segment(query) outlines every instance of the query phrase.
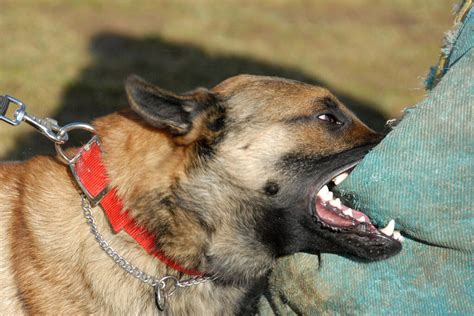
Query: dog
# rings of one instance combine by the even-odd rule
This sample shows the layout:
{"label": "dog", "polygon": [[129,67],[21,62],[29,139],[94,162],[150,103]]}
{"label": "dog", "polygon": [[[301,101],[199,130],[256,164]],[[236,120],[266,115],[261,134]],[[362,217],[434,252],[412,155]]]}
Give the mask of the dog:
{"label": "dog", "polygon": [[[370,261],[388,258],[401,250],[400,241],[376,228],[362,212],[345,207],[330,191],[383,137],[366,126],[325,88],[276,77],[241,75],[227,79],[211,89],[200,88],[183,94],[170,93],[132,74],[124,84],[131,108],[96,119],[94,124],[102,149],[102,160],[112,187],[135,222],[153,236],[154,246],[170,260],[159,260],[144,249],[125,231],[114,232],[100,205],[92,208],[97,227],[106,241],[130,263],[153,276],[169,276],[180,280],[188,278],[187,271],[202,271],[208,281],[176,290],[167,300],[166,313],[173,315],[228,315],[252,313],[269,273],[277,258],[299,252],[315,254],[328,252]],[[108,256],[97,243],[84,218],[82,193],[69,169],[54,156],[38,156],[26,162],[0,164],[0,226],[0,312],[8,314],[158,314],[156,294],[150,286],[128,274]],[[177,271],[169,261],[183,267]]]}

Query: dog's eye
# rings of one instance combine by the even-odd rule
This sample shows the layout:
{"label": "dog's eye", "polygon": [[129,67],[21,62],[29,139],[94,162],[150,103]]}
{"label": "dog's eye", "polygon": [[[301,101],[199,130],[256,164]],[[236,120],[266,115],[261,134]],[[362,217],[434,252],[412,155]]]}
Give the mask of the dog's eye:
{"label": "dog's eye", "polygon": [[337,124],[339,125],[343,123],[338,120],[337,120],[335,116],[331,114],[322,114],[316,117],[319,118],[317,119],[324,121],[326,121],[333,124]]}

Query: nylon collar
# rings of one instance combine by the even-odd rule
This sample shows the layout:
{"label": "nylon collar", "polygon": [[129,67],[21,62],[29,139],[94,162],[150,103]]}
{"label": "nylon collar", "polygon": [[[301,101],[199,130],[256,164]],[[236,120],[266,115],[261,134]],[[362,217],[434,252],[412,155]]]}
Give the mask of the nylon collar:
{"label": "nylon collar", "polygon": [[110,183],[105,166],[102,160],[102,150],[98,137],[94,136],[79,152],[73,160],[69,163],[74,177],[77,183],[90,202],[93,206],[100,205],[102,208],[114,232],[117,233],[123,230],[128,234],[144,249],[169,267],[179,272],[193,276],[203,276],[205,273],[192,269],[188,269],[166,256],[164,252],[157,247],[156,240],[153,234],[144,227],[140,225],[130,216],[130,212],[124,208],[123,200],[118,196],[116,187],[110,187]]}

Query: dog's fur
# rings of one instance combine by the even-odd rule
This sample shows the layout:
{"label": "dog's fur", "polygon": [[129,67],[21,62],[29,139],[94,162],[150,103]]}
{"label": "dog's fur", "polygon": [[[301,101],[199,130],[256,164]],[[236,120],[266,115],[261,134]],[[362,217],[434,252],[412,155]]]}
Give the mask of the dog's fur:
{"label": "dog's fur", "polygon": [[[180,290],[169,300],[169,313],[177,315],[233,314],[247,312],[257,288],[265,278],[277,258],[300,251],[312,253],[327,252],[355,255],[370,259],[385,258],[393,252],[388,245],[376,256],[367,252],[373,245],[363,238],[357,246],[345,244],[345,236],[357,237],[357,233],[331,231],[317,223],[308,207],[311,193],[325,183],[328,174],[359,160],[381,138],[353,115],[326,89],[280,78],[241,75],[227,80],[210,90],[200,89],[181,95],[162,90],[134,76],[127,79],[126,90],[133,111],[127,110],[97,119],[94,124],[103,143],[104,159],[111,182],[136,220],[155,234],[159,248],[171,258],[189,268],[199,269],[218,278],[214,281]],[[0,314],[157,314],[152,289],[121,270],[99,247],[90,232],[82,213],[80,193],[66,166],[53,157],[37,157],[26,162],[0,164]],[[149,255],[125,233],[114,234],[98,206],[94,211],[100,230],[113,247],[135,265],[155,276],[171,275],[186,278]],[[319,114],[331,114],[330,120],[317,119]]]}

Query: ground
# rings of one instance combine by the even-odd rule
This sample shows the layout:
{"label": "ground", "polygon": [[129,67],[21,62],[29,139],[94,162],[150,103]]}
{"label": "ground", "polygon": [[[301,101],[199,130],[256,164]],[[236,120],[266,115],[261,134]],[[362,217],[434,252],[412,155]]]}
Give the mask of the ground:
{"label": "ground", "polygon": [[[88,120],[126,106],[123,81],[128,73],[136,73],[168,89],[183,91],[199,86],[210,87],[229,76],[240,73],[252,73],[284,76],[327,86],[375,128],[380,129],[386,119],[400,116],[402,109],[419,101],[425,94],[422,83],[430,65],[436,64],[443,33],[452,26],[454,1],[442,0],[347,0],[301,1],[279,0],[269,1],[231,0],[172,1],[105,0],[0,0],[0,93],[16,96],[28,104],[28,113],[57,118],[61,124],[79,120]],[[53,146],[39,136],[33,136],[29,126],[15,128],[0,123],[0,159],[23,159],[37,153],[53,153]]]}

